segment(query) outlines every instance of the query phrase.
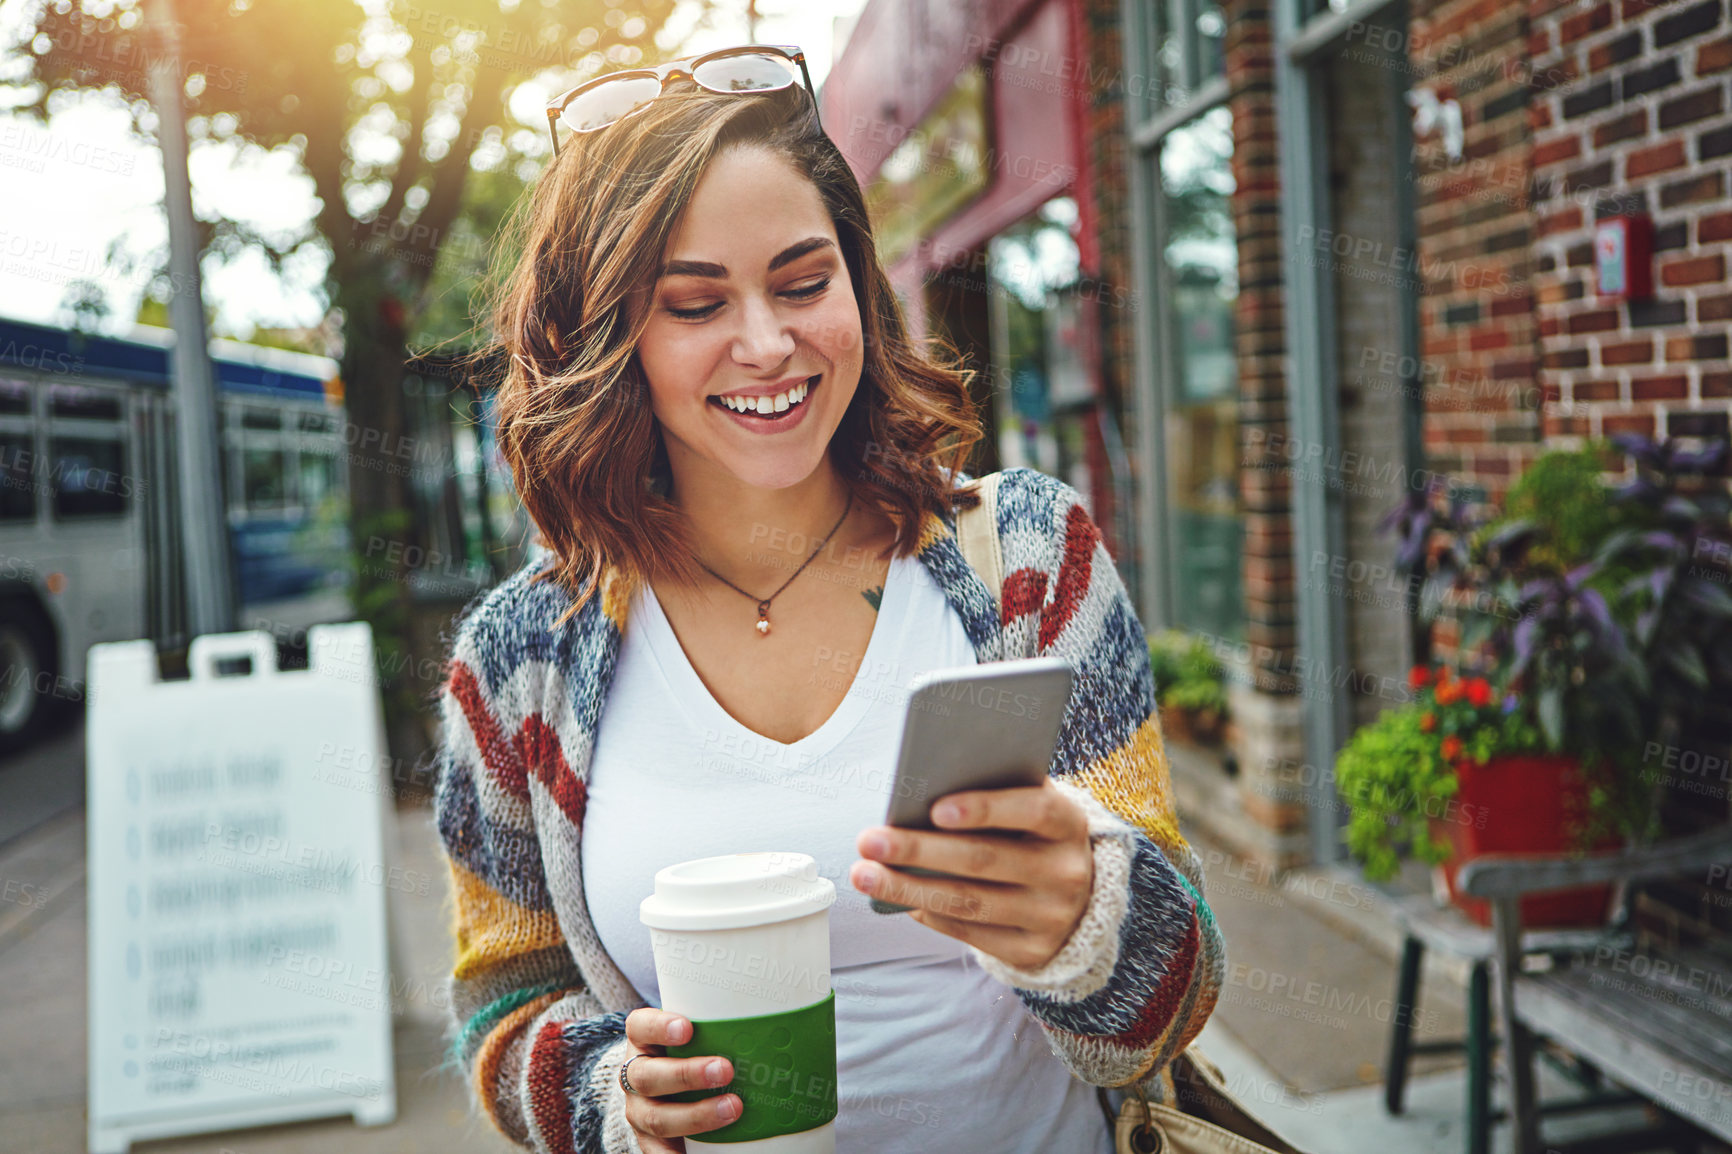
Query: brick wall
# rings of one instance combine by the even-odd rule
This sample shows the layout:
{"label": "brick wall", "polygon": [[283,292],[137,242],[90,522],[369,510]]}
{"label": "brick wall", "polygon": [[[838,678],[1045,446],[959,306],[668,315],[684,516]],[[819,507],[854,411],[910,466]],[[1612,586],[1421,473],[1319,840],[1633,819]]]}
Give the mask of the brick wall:
{"label": "brick wall", "polygon": [[1282,257],[1271,13],[1267,0],[1227,0],[1224,54],[1234,143],[1232,215],[1237,239],[1239,289],[1235,309],[1241,455],[1252,466],[1241,471],[1240,488],[1245,527],[1242,559],[1246,617],[1246,650],[1253,656],[1251,669],[1235,671],[1246,681],[1231,688],[1230,705],[1235,718],[1234,751],[1241,767],[1239,795],[1251,836],[1236,839],[1235,850],[1271,866],[1284,867],[1307,857],[1304,789],[1295,776],[1305,759],[1297,688],[1293,676],[1296,652],[1296,588],[1289,479],[1282,459],[1261,459],[1268,445],[1283,442],[1289,430],[1286,396]]}
{"label": "brick wall", "polygon": [[1414,173],[1417,195],[1417,275],[1424,286],[1420,309],[1426,467],[1479,485],[1497,497],[1539,449],[1539,396],[1534,384],[1539,352],[1532,298],[1534,228],[1528,198],[1532,158],[1528,108],[1537,84],[1527,61],[1528,16],[1523,7],[1484,0],[1421,0],[1414,8],[1408,52],[1413,89],[1431,91],[1440,101],[1455,100],[1461,109],[1464,147],[1460,159],[1448,157],[1442,132],[1415,137]]}
{"label": "brick wall", "polygon": [[[1254,461],[1266,445],[1279,442],[1287,433],[1282,255],[1270,13],[1266,0],[1240,0],[1226,5],[1225,64],[1230,87],[1234,145],[1232,162],[1236,191],[1231,204],[1238,245],[1238,295],[1235,311],[1241,447],[1246,459]],[[1247,468],[1240,479],[1245,521],[1243,575],[1247,614],[1247,640],[1253,652],[1265,652],[1264,668],[1254,671],[1259,687],[1274,692],[1291,692],[1293,687],[1282,671],[1291,669],[1296,642],[1290,487],[1284,469]]]}
{"label": "brick wall", "polygon": [[[1534,201],[1537,305],[1547,437],[1565,441],[1631,431],[1651,435],[1725,435],[1732,378],[1728,368],[1728,330],[1732,301],[1726,278],[1732,231],[1732,189],[1728,189],[1728,161],[1732,154],[1732,39],[1723,0],[1663,3],[1646,0],[1537,0],[1529,8],[1536,75],[1563,81],[1537,90],[1530,115],[1535,134]],[[1628,212],[1649,213],[1654,225],[1654,296],[1650,301],[1621,303],[1596,297],[1591,233],[1596,219]]]}
{"label": "brick wall", "polygon": [[[1089,174],[1087,193],[1091,202],[1097,269],[1089,270],[1100,280],[1099,291],[1091,294],[1099,335],[1099,364],[1102,401],[1128,447],[1141,435],[1134,414],[1135,305],[1125,126],[1125,100],[1136,99],[1119,80],[1124,58],[1118,0],[1076,0],[1078,55],[1090,65],[1077,71],[1090,80],[1081,139]],[[1134,510],[1115,508],[1101,524],[1122,570],[1134,570],[1145,562],[1141,555],[1128,556]],[[1139,585],[1129,571],[1126,579],[1134,591]],[[1132,92],[1144,93],[1142,85],[1134,85]]]}

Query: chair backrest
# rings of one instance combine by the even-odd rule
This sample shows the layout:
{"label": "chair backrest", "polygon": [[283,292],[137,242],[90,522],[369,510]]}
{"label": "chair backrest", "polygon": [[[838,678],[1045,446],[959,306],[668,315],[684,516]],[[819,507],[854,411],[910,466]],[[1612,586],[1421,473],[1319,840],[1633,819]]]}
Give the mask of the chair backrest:
{"label": "chair backrest", "polygon": [[1720,825],[1697,834],[1648,847],[1569,857],[1514,855],[1486,855],[1464,864],[1458,876],[1458,886],[1462,893],[1486,899],[1517,898],[1526,894],[1617,881],[1636,883],[1723,865],[1732,868],[1732,825]]}

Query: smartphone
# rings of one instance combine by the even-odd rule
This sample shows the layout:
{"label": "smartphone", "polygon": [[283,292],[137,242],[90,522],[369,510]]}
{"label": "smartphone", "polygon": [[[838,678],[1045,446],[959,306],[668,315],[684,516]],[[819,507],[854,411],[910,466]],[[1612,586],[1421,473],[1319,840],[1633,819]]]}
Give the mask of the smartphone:
{"label": "smartphone", "polygon": [[[911,691],[886,824],[900,828],[935,830],[928,816],[931,808],[943,795],[972,790],[1041,786],[1048,777],[1060,726],[1072,692],[1074,675],[1064,659],[1048,656],[937,670],[918,675],[910,684]],[[873,911],[889,915],[914,908],[872,898]],[[931,877],[948,876],[918,867],[890,867],[906,873]]]}

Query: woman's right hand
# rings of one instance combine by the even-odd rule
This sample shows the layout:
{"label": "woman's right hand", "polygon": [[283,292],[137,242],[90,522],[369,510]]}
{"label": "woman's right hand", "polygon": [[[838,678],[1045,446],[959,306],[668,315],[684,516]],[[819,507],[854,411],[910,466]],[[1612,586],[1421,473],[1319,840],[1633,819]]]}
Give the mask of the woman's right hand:
{"label": "woman's right hand", "polygon": [[625,1021],[629,1060],[635,1054],[651,1055],[632,1063],[627,1076],[636,1093],[626,1094],[626,1116],[645,1154],[685,1154],[684,1137],[720,1128],[738,1118],[743,1104],[737,1094],[726,1094],[694,1102],[673,1102],[668,1096],[690,1090],[708,1089],[727,1084],[733,1077],[733,1067],[727,1058],[706,1056],[666,1058],[665,1046],[682,1044],[691,1038],[692,1024],[681,1016],[650,1007],[642,1007],[629,1013]]}

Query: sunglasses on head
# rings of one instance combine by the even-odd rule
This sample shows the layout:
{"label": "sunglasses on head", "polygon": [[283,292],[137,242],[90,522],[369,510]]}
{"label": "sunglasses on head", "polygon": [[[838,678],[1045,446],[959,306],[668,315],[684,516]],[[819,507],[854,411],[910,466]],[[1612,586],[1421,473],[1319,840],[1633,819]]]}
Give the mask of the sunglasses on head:
{"label": "sunglasses on head", "polygon": [[669,80],[680,76],[707,90],[719,93],[752,93],[773,91],[789,87],[795,82],[795,65],[816,110],[817,104],[802,51],[795,46],[746,45],[670,61],[656,67],[615,72],[583,83],[560,95],[546,107],[556,158],[559,147],[558,129],[561,124],[574,133],[596,132],[638,111],[666,91]]}

